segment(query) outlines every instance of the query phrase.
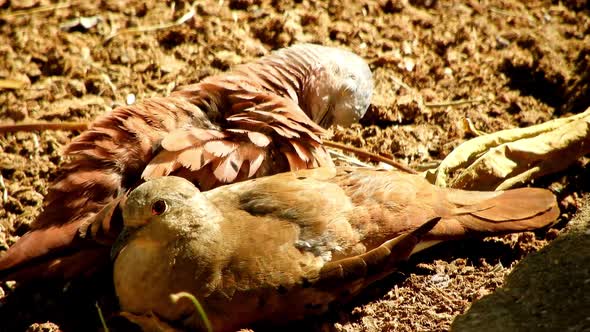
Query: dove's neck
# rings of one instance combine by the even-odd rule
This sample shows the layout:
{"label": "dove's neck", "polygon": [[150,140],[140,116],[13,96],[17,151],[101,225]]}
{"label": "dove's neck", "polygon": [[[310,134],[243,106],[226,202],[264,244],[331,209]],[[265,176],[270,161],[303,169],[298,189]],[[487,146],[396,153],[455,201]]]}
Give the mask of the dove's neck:
{"label": "dove's neck", "polygon": [[372,92],[372,79],[369,71],[365,78],[358,75],[353,76],[349,70],[343,67],[343,64],[335,60],[324,65],[321,70],[310,72],[311,76],[305,81],[302,91],[300,104],[306,113],[313,121],[326,128],[332,125],[350,126],[352,124],[358,122],[365,113],[370,103]]}
{"label": "dove's neck", "polygon": [[326,128],[334,122],[333,115],[333,99],[334,89],[331,85],[330,79],[323,70],[320,72],[316,72],[317,77],[311,77],[306,81],[302,90],[300,104],[306,115],[316,123]]}
{"label": "dove's neck", "polygon": [[272,92],[291,99],[299,104],[308,117],[325,128],[333,124],[347,126],[359,120],[365,112],[369,105],[373,88],[372,75],[370,69],[364,60],[354,53],[338,48],[309,44],[301,44],[279,50],[253,63],[239,67],[237,71],[255,80]]}
{"label": "dove's neck", "polygon": [[172,236],[176,238],[179,237],[184,237],[197,240],[203,243],[216,243],[220,237],[220,225],[224,218],[222,212],[201,193],[199,193],[187,201],[184,209],[178,209],[171,218],[171,222],[166,222],[172,231]]}

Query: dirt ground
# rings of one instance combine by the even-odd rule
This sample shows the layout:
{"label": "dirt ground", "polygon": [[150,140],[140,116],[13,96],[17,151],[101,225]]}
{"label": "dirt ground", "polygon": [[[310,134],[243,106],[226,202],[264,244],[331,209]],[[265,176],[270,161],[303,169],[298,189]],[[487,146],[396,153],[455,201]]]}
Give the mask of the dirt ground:
{"label": "dirt ground", "polygon": [[[590,10],[587,0],[539,1],[490,0],[486,1],[386,0],[335,1],[305,0],[292,1],[242,0],[194,1],[195,16],[183,22],[178,20],[191,9],[191,2],[122,0],[90,1],[0,0],[0,78],[13,80],[10,87],[0,88],[0,122],[41,121],[87,121],[133,98],[139,99],[168,93],[176,86],[196,82],[204,77],[266,54],[271,50],[299,42],[311,42],[349,48],[370,62],[376,84],[373,104],[358,126],[334,129],[332,139],[396,158],[418,169],[434,165],[460,143],[472,137],[463,120],[469,118],[477,129],[487,132],[530,125],[585,110],[590,104]],[[311,328],[341,331],[447,331],[454,317],[466,311],[472,302],[499,287],[515,262],[553,239],[578,208],[581,195],[588,191],[587,161],[583,160],[566,171],[538,181],[535,186],[548,187],[558,195],[563,214],[555,229],[489,239],[444,244],[417,256],[394,275],[372,287],[353,303],[332,314],[293,326],[294,330]],[[24,233],[39,211],[45,191],[61,161],[60,150],[77,132],[48,131],[0,135],[0,190],[6,192],[0,204],[0,249],[5,249]],[[89,331],[101,328],[96,303],[108,317],[116,306],[108,285],[98,283],[96,279],[24,288],[8,283],[0,286],[0,331]],[[125,325],[116,318],[107,320],[111,330],[126,330]]]}

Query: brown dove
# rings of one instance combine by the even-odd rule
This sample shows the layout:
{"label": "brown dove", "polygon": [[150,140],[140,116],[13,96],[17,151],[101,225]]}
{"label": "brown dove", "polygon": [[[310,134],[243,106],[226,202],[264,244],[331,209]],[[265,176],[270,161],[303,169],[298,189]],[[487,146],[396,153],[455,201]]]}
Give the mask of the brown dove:
{"label": "brown dove", "polygon": [[[198,83],[180,88],[168,97],[151,98],[135,105],[119,107],[95,120],[87,131],[74,139],[65,149],[65,154],[71,158],[60,167],[57,178],[49,188],[41,214],[31,226],[31,230],[19,239],[0,259],[0,279],[23,279],[56,276],[67,277],[90,271],[108,260],[108,247],[85,241],[82,237],[88,226],[98,219],[103,226],[100,231],[114,236],[105,235],[101,241],[109,245],[117,233],[118,197],[148,179],[169,175],[176,175],[189,179],[204,191],[223,184],[291,170],[333,165],[320,140],[325,128],[333,124],[348,125],[362,117],[369,105],[372,92],[372,76],[368,65],[357,55],[341,49],[308,44],[302,44],[279,50],[254,62],[238,66],[229,72],[206,78]],[[73,249],[82,245],[86,250]]]}
{"label": "brown dove", "polygon": [[175,304],[170,299],[171,294],[183,291],[193,294],[201,304],[214,332],[229,331],[255,324],[279,324],[326,311],[333,304],[348,300],[369,284],[391,273],[399,262],[419,251],[442,241],[472,236],[493,235],[538,229],[555,221],[560,213],[554,195],[546,189],[525,188],[494,192],[474,192],[436,187],[419,176],[401,172],[346,168],[320,168],[285,173],[220,187],[207,192],[201,192],[187,180],[177,177],[165,177],[144,183],[130,193],[123,208],[124,229],[113,248],[115,290],[124,314],[147,331],[167,327],[182,329],[204,329],[203,317],[195,313],[194,305],[184,299]]}

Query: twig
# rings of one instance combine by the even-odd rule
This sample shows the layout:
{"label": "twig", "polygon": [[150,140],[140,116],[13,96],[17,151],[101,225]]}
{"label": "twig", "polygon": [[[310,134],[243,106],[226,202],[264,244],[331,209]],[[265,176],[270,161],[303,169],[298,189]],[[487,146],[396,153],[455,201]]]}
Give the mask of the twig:
{"label": "twig", "polygon": [[372,165],[362,162],[356,158],[352,156],[349,156],[338,150],[332,149],[328,149],[328,153],[330,154],[333,159],[342,161],[354,166],[359,167],[371,167]]}
{"label": "twig", "polygon": [[0,188],[2,191],[2,203],[6,203],[8,200],[8,193],[7,188],[4,182],[4,180],[2,174],[0,174]]}
{"label": "twig", "polygon": [[31,159],[38,158],[41,151],[41,149],[38,135],[35,133],[32,134],[33,144],[33,155],[28,157]]}
{"label": "twig", "polygon": [[454,106],[466,104],[480,103],[485,102],[485,99],[481,98],[477,99],[465,99],[453,101],[447,101],[439,102],[425,103],[424,106],[432,108],[451,106]]}
{"label": "twig", "polygon": [[486,133],[477,129],[471,120],[471,119],[466,117],[466,118],[463,119],[465,124],[470,132],[474,135],[477,136],[481,136],[486,134]]}
{"label": "twig", "polygon": [[108,36],[104,39],[103,43],[107,43],[109,41],[113,38],[119,35],[129,33],[137,33],[148,32],[166,29],[180,25],[184,24],[186,22],[194,16],[196,12],[193,5],[190,10],[177,20],[173,22],[163,23],[158,25],[138,27],[134,28],[123,29],[113,32]]}
{"label": "twig", "polygon": [[0,79],[0,89],[14,89],[14,90],[23,88],[26,84],[26,82],[14,79],[13,79],[7,78],[9,79]]}
{"label": "twig", "polygon": [[3,134],[11,132],[28,132],[50,130],[77,131],[76,130],[82,131],[88,129],[90,123],[84,122],[61,122],[57,123],[49,122],[40,122],[36,123],[24,123],[16,124],[0,125],[0,134]]}
{"label": "twig", "polygon": [[75,4],[77,1],[71,2],[60,3],[29,9],[19,10],[11,12],[3,13],[0,17],[3,18],[17,17],[20,16],[29,15],[55,10],[67,8]]}
{"label": "twig", "polygon": [[102,72],[101,77],[107,84],[110,88],[113,94],[113,95],[117,96],[117,90],[116,86],[112,83],[112,81],[107,73],[103,73]]}
{"label": "twig", "polygon": [[391,77],[391,80],[395,83],[401,86],[409,91],[414,91],[414,89],[401,80],[396,77]]}
{"label": "twig", "polygon": [[495,7],[490,7],[489,10],[494,13],[510,17],[514,17],[521,18],[527,20],[532,24],[536,24],[536,20],[533,16],[529,15],[526,15],[518,13],[513,12]]}
{"label": "twig", "polygon": [[417,172],[408,166],[396,161],[377,154],[373,153],[354,147],[348,145],[327,140],[323,140],[323,144],[326,146],[340,149],[346,151],[352,152],[358,156],[364,157],[374,161],[382,162],[392,166],[402,171],[412,174],[417,174]]}

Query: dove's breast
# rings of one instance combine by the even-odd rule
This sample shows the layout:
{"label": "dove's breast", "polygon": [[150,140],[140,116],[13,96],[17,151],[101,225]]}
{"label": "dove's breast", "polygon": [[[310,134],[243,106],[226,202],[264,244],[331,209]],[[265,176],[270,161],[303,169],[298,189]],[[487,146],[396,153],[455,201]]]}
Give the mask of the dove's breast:
{"label": "dove's breast", "polygon": [[115,287],[121,306],[125,311],[133,313],[155,312],[172,320],[179,319],[185,311],[191,312],[190,308],[172,305],[169,295],[178,291],[172,286],[180,276],[175,272],[176,258],[173,254],[174,250],[168,248],[169,244],[157,241],[148,237],[143,237],[139,239],[131,239],[119,253],[114,266],[114,279]]}

